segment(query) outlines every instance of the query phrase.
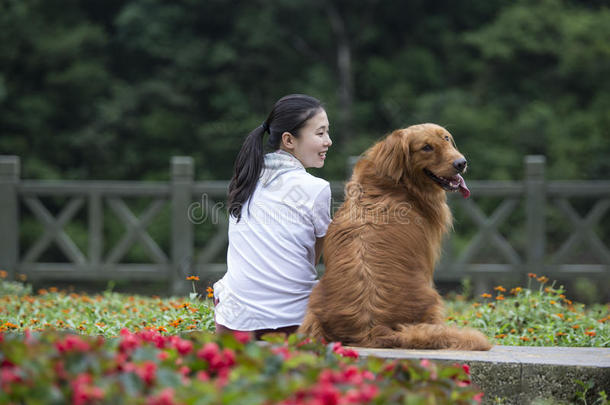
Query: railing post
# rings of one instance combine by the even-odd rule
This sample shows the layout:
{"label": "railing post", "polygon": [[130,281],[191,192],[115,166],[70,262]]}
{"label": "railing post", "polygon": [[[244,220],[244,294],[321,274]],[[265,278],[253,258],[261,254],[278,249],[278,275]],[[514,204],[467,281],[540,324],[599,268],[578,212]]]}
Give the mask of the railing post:
{"label": "railing post", "polygon": [[4,270],[8,272],[8,280],[15,280],[16,268],[18,264],[19,248],[19,208],[18,201],[17,186],[20,180],[20,160],[18,156],[0,156],[0,233],[2,236],[2,241],[0,244],[0,270]]}
{"label": "railing post", "polygon": [[194,166],[192,157],[182,156],[174,156],[171,160],[171,250],[172,270],[171,279],[172,283],[171,290],[172,294],[185,294],[188,290],[188,286],[186,277],[191,275],[193,267],[193,225],[190,220],[188,213],[188,209],[192,202],[192,192],[194,173]]}
{"label": "railing post", "polygon": [[361,156],[357,155],[359,156],[348,156],[346,164],[346,169],[347,181],[348,179],[348,182],[352,175],[354,166],[361,157]]}
{"label": "railing post", "polygon": [[[536,273],[544,270],[542,269],[545,253],[545,212],[546,198],[545,175],[545,167],[546,157],[539,155],[527,155],[524,160],[525,166],[525,187],[526,209],[526,239],[527,243],[526,260],[526,267],[528,272]],[[528,278],[524,275],[524,279]]]}

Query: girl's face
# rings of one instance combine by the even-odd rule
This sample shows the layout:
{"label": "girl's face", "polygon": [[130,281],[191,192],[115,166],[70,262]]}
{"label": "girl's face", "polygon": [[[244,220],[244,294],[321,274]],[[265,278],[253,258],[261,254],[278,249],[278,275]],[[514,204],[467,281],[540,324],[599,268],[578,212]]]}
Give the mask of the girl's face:
{"label": "girl's face", "polygon": [[[329,133],[329,123],[326,112],[323,109],[306,122],[299,132],[299,139],[287,133],[284,134],[281,148],[291,153],[302,163],[305,168],[320,168],[324,166],[324,161],[326,157],[326,152],[332,144]],[[287,137],[284,136],[286,134],[290,135]]]}

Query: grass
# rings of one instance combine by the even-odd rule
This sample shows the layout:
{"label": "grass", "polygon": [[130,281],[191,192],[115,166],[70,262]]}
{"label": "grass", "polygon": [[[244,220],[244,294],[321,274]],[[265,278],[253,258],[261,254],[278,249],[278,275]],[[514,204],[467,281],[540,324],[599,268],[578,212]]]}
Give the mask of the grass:
{"label": "grass", "polygon": [[[23,331],[27,329],[35,331],[65,329],[88,335],[117,336],[122,327],[131,330],[153,329],[165,334],[174,334],[195,330],[214,330],[213,305],[210,298],[202,298],[193,292],[187,297],[163,298],[121,294],[109,291],[94,295],[79,294],[50,288],[33,293],[29,285],[19,282],[9,282],[3,279],[7,274],[0,272],[0,331]],[[448,317],[446,322],[460,326],[468,326],[482,331],[496,345],[610,347],[610,326],[609,305],[597,305],[587,308],[582,304],[574,303],[567,298],[564,289],[550,284],[548,278],[532,275],[529,286],[508,289],[500,286],[473,301],[459,296],[447,301]],[[191,279],[195,291],[198,278]],[[207,296],[211,295],[208,287]]]}

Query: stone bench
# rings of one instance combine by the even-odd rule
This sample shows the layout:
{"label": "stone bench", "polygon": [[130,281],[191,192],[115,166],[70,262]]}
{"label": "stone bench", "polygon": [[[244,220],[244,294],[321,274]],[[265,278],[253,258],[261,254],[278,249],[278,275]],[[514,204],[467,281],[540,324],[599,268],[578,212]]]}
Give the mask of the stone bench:
{"label": "stone bench", "polygon": [[426,359],[451,363],[466,363],[470,366],[472,381],[485,392],[483,404],[495,404],[495,398],[502,398],[502,404],[528,404],[537,399],[551,400],[555,403],[575,403],[575,393],[584,391],[575,381],[579,380],[584,382],[593,381],[595,385],[587,394],[587,403],[593,403],[601,390],[610,396],[610,348],[545,347],[503,346],[495,346],[488,352],[469,351],[431,350],[378,349],[351,347],[364,357],[371,356],[394,359]]}

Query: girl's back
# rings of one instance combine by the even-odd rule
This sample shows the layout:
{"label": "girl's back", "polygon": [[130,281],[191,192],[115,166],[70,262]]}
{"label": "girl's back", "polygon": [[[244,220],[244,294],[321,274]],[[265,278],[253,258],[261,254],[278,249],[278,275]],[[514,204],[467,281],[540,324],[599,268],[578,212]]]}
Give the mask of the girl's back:
{"label": "girl's back", "polygon": [[[248,160],[247,140],[238,158],[235,174],[230,187],[229,200],[230,221],[229,226],[229,248],[227,254],[227,273],[214,287],[216,302],[216,321],[218,326],[235,330],[250,331],[274,329],[297,326],[302,322],[311,291],[316,282],[315,264],[319,254],[316,250],[317,243],[323,237],[330,222],[330,183],[306,172],[305,167],[322,167],[326,151],[332,143],[328,135],[328,121],[325,113],[318,104],[300,124],[300,136],[296,136],[274,125],[273,112],[261,127],[265,133],[268,129],[271,133],[270,146],[274,146],[274,132],[281,148],[261,156],[260,171],[256,166],[256,161]],[[320,137],[315,130],[318,126],[324,127]],[[256,132],[255,137],[262,136]]]}

